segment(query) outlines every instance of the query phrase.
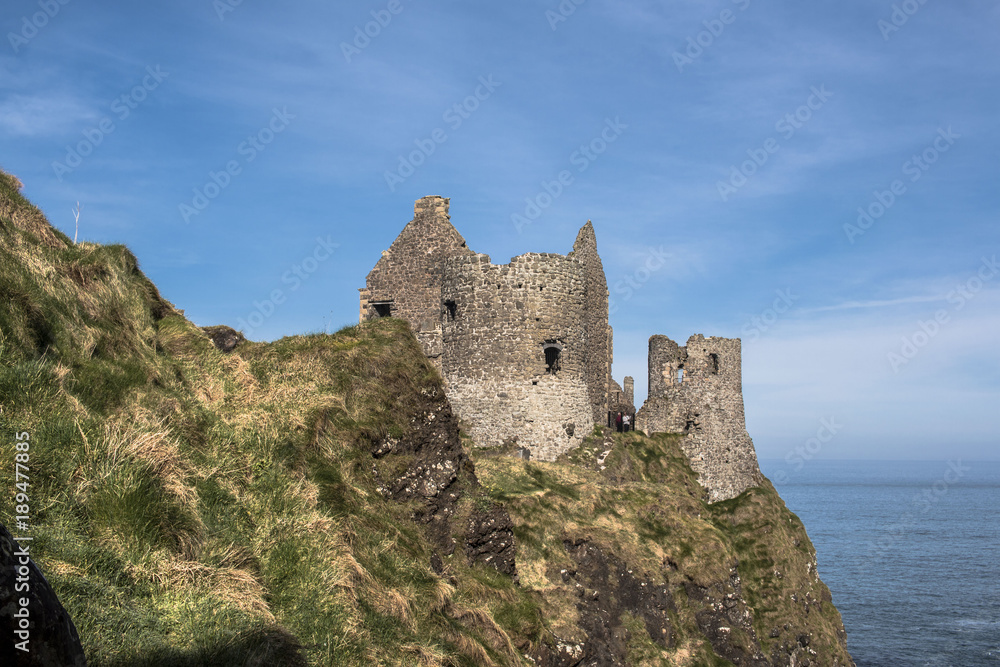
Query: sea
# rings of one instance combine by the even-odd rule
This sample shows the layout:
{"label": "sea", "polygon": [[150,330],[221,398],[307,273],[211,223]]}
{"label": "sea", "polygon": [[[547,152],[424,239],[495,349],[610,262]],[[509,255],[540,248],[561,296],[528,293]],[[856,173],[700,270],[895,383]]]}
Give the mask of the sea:
{"label": "sea", "polygon": [[848,649],[859,667],[1000,667],[1000,462],[932,461],[787,461],[761,459],[761,470],[770,478],[789,509],[800,517],[817,551],[819,572],[841,614],[848,634]]}

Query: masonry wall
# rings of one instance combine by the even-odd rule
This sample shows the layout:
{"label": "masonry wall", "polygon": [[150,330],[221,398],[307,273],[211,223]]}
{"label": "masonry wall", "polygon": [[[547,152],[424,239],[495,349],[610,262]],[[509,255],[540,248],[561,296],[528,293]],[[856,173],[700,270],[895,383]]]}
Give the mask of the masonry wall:
{"label": "masonry wall", "polygon": [[439,366],[442,352],[441,325],[442,313],[441,290],[443,267],[446,261],[452,258],[474,255],[467,247],[464,239],[451,224],[449,212],[450,199],[434,196],[420,199],[415,203],[414,216],[367,276],[366,287],[360,290],[360,321],[379,316],[374,304],[382,303],[387,305],[391,316],[406,319],[410,324],[428,357]]}
{"label": "masonry wall", "polygon": [[[577,444],[592,430],[594,419],[588,371],[586,280],[581,262],[574,258],[553,254],[528,254],[513,258],[509,265],[493,265],[488,255],[472,255],[450,259],[444,266],[441,297],[446,306],[442,326],[443,354],[440,361],[452,407],[480,446],[495,446],[515,440],[530,451],[533,458],[549,460]],[[558,368],[551,371],[546,364],[546,346],[559,349]]]}
{"label": "masonry wall", "polygon": [[586,379],[593,420],[600,423],[605,420],[609,405],[609,384],[611,380],[612,348],[610,328],[608,324],[608,286],[600,257],[597,251],[596,234],[589,220],[579,232],[569,256],[580,262],[584,283],[583,305],[584,311],[584,362],[586,366]]}
{"label": "masonry wall", "polygon": [[[570,254],[528,254],[513,258],[508,265],[492,265],[488,256],[472,252],[450,222],[448,198],[426,197],[415,202],[415,214],[369,274],[359,299],[360,321],[386,315],[407,319],[429,359],[441,370],[455,412],[481,447],[516,441],[536,458],[551,459],[580,443],[596,421],[603,424],[611,407],[609,397],[614,386],[617,405],[623,405],[623,391],[611,380],[612,331],[608,323],[608,288],[590,221],[580,230]],[[546,348],[559,350],[558,368],[547,367]]]}
{"label": "masonry wall", "polygon": [[656,335],[650,338],[648,363],[649,381],[649,397],[637,415],[637,427],[647,433],[663,432],[686,434],[681,445],[713,502],[735,497],[747,489],[759,485],[763,482],[752,441],[746,430],[742,392],[740,340],[694,335],[683,348],[665,336]]}

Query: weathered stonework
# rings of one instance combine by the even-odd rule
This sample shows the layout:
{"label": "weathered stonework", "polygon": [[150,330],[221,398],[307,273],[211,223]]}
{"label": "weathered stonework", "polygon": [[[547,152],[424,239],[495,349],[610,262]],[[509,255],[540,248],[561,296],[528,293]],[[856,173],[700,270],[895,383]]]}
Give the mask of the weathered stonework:
{"label": "weathered stonework", "polygon": [[684,348],[662,334],[650,337],[648,362],[649,396],[637,415],[637,427],[647,433],[664,432],[685,434],[681,444],[702,484],[708,491],[712,502],[731,498],[763,482],[752,441],[746,430],[742,393],[740,340],[701,336],[693,335]]}
{"label": "weathered stonework", "polygon": [[442,307],[441,292],[443,270],[446,260],[474,255],[466,246],[466,242],[450,223],[449,200],[438,197],[426,197],[416,202],[414,219],[406,226],[368,275],[366,287],[360,290],[361,320],[383,316],[399,317],[408,321],[429,358],[440,368]]}
{"label": "weathered stonework", "polygon": [[442,372],[453,408],[479,446],[493,446],[514,442],[529,450],[532,458],[550,460],[578,444],[592,431],[595,422],[604,423],[609,406],[611,338],[608,322],[608,291],[592,225],[588,222],[580,232],[569,255],[531,253],[515,257],[507,265],[492,265],[489,256],[472,252],[449,221],[449,200],[430,196],[416,202],[414,218],[373,268],[361,293],[361,320],[388,315],[404,318],[411,324],[427,355]]}
{"label": "weathered stonework", "polygon": [[414,216],[369,274],[360,294],[360,320],[393,315],[407,320],[430,359],[442,373],[453,410],[478,445],[490,447],[515,442],[534,459],[550,460],[579,444],[595,425],[607,423],[609,412],[635,414],[637,428],[643,431],[685,433],[682,444],[712,501],[733,497],[762,481],[751,440],[745,430],[741,383],[740,340],[693,336],[685,349],[662,335],[649,339],[649,399],[636,414],[632,378],[625,378],[624,389],[612,378],[613,332],[608,323],[608,289],[593,227],[589,221],[580,231],[569,255],[531,253],[512,258],[509,264],[493,265],[489,256],[473,252],[450,222],[448,198],[426,197],[416,202]]}

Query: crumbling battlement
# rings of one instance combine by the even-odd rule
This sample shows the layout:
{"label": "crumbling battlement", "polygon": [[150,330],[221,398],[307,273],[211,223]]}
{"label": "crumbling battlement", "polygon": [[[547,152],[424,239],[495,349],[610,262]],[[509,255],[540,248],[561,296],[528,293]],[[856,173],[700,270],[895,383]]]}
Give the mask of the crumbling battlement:
{"label": "crumbling battlement", "polygon": [[732,498],[763,482],[752,441],[746,431],[741,376],[741,340],[702,336],[692,335],[684,348],[664,335],[650,337],[648,363],[649,396],[637,415],[637,427],[649,434],[657,432],[682,433],[686,435],[681,444],[702,484],[709,492],[711,502]]}
{"label": "crumbling battlement", "polygon": [[442,373],[453,408],[479,446],[492,446],[516,441],[536,458],[550,460],[581,442],[596,422],[603,423],[609,409],[611,333],[608,323],[608,291],[592,225],[588,222],[580,231],[570,254],[530,253],[515,257],[506,265],[493,265],[488,255],[474,253],[450,223],[448,199],[429,197],[417,201],[414,217],[368,275],[366,288],[361,289],[361,320],[390,315],[408,320],[429,357]]}
{"label": "crumbling battlement", "polygon": [[465,240],[450,223],[449,207],[450,200],[439,197],[425,197],[415,203],[414,219],[406,225],[390,248],[383,252],[382,256],[367,277],[366,286],[360,290],[360,321],[386,315],[408,320],[429,358],[440,368],[441,345],[441,289],[444,264],[447,260],[475,255],[466,245]]}
{"label": "crumbling battlement", "polygon": [[636,414],[636,428],[649,432],[685,433],[682,445],[713,501],[731,498],[762,481],[754,450],[745,428],[739,339],[692,337],[684,348],[664,336],[653,336],[649,343],[649,397],[641,410],[635,413],[633,379],[625,377],[624,388],[612,379],[613,333],[608,321],[608,287],[591,222],[581,228],[569,254],[529,253],[512,258],[509,264],[493,265],[489,256],[473,252],[450,222],[449,199],[435,196],[417,200],[413,217],[368,275],[365,287],[360,290],[360,320],[391,316],[408,320],[429,359],[442,373],[453,410],[480,447],[517,442],[534,458],[549,460],[574,447],[611,413]]}

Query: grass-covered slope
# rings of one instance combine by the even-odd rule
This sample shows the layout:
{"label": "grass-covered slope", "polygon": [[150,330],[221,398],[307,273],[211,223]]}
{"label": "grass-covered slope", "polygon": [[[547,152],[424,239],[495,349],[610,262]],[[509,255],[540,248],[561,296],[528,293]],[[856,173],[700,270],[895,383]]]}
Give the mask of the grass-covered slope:
{"label": "grass-covered slope", "polygon": [[673,436],[597,436],[558,463],[539,464],[473,448],[461,437],[437,376],[403,321],[384,320],[326,335],[292,337],[268,344],[245,342],[226,355],[161,297],[124,246],[73,245],[19,194],[16,179],[0,171],[0,490],[0,524],[13,513],[13,433],[31,433],[31,552],[75,622],[91,665],[604,665],[849,664],[838,615],[816,574],[813,550],[802,526],[769,485],[722,504],[708,505]]}

